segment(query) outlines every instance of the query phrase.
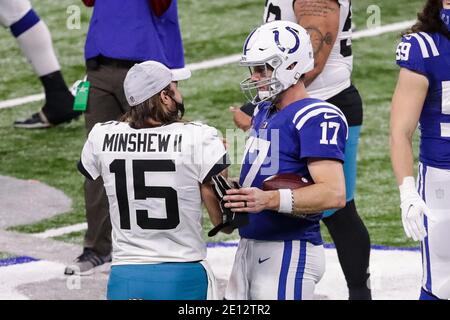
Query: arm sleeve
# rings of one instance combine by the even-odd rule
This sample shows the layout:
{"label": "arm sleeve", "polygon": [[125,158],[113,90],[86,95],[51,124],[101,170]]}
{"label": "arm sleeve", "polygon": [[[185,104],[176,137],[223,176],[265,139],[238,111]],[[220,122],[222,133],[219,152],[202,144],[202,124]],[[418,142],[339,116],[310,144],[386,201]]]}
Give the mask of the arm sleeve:
{"label": "arm sleeve", "polygon": [[94,128],[89,135],[85,143],[82,151],[81,158],[78,164],[78,169],[85,177],[89,179],[94,180],[98,178],[100,174],[100,170],[94,148],[93,137],[96,134]]}
{"label": "arm sleeve", "polygon": [[230,164],[227,153],[224,146],[223,142],[220,138],[216,129],[214,128],[205,126],[203,129],[202,138],[202,143],[198,145],[199,149],[196,151],[201,153],[200,157],[201,161],[199,175],[198,180],[202,183],[207,182],[213,175],[217,174],[227,168]]}
{"label": "arm sleeve", "polygon": [[412,34],[403,36],[400,43],[398,44],[396,52],[396,62],[398,66],[402,67],[421,74],[428,76],[425,66],[424,59],[426,57],[429,55],[427,46],[425,40],[418,34]]}
{"label": "arm sleeve", "polygon": [[300,128],[297,127],[298,131],[298,136],[300,143],[300,151],[299,158],[314,158],[335,159],[343,162],[344,160],[345,146],[348,128],[345,120],[341,115],[333,113],[321,113],[306,120]]}

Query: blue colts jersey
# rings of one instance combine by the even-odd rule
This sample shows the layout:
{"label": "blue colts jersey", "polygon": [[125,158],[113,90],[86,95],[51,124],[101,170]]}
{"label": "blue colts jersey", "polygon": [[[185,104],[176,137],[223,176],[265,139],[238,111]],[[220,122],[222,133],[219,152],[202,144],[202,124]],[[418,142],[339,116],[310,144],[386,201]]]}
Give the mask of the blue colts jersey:
{"label": "blue colts jersey", "polygon": [[[280,173],[295,173],[306,177],[310,176],[307,165],[308,158],[334,159],[340,161],[344,161],[344,151],[348,128],[345,117],[341,111],[333,105],[317,99],[307,98],[295,102],[278,111],[269,104],[260,104],[256,110],[253,119],[252,129],[246,145],[240,177],[241,186],[262,188],[263,181],[270,176]],[[239,230],[241,237],[258,240],[305,240],[317,245],[322,243],[319,222],[322,214],[314,215],[307,219],[299,219],[285,216],[273,211],[266,210],[256,214],[250,214],[250,223]]]}
{"label": "blue colts jersey", "polygon": [[428,92],[424,103],[419,122],[421,132],[420,149],[420,161],[425,164],[434,167],[444,169],[450,169],[450,41],[446,37],[439,33],[430,33],[420,32],[406,35],[402,38],[402,42],[398,45],[396,57],[397,63],[400,66],[419,73],[427,77],[429,84]]}

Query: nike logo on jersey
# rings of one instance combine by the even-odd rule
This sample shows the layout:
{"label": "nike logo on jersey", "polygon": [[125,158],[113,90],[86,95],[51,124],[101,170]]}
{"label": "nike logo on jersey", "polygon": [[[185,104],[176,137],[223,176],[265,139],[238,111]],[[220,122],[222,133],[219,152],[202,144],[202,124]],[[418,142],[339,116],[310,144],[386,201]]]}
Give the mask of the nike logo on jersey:
{"label": "nike logo on jersey", "polygon": [[260,264],[270,259],[270,257],[269,257],[265,259],[263,259],[259,258],[258,263]]}
{"label": "nike logo on jersey", "polygon": [[324,119],[327,120],[339,117],[339,115],[329,114],[325,113],[324,115]]}

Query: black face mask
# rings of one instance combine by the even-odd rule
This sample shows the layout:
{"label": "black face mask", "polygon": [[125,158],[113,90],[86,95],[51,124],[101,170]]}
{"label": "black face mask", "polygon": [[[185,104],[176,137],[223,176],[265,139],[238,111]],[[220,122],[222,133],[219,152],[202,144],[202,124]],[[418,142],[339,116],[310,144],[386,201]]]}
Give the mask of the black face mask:
{"label": "black face mask", "polygon": [[170,97],[175,103],[175,104],[177,111],[176,111],[179,117],[180,120],[183,116],[185,111],[183,100],[181,103],[177,101],[171,96]]}

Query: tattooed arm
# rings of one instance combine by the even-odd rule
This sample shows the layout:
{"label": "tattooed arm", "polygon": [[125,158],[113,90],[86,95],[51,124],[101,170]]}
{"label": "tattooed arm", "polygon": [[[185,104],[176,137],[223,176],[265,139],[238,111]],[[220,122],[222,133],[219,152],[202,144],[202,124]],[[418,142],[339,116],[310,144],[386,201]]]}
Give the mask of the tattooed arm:
{"label": "tattooed arm", "polygon": [[304,81],[306,87],[322,72],[333,46],[336,40],[339,29],[339,22],[340,8],[337,0],[295,0],[293,4],[297,22],[309,32],[311,39],[314,52],[315,64],[314,69],[307,73]]}

